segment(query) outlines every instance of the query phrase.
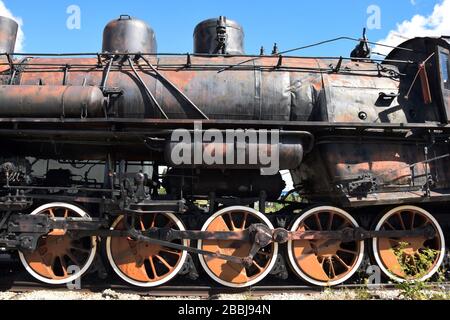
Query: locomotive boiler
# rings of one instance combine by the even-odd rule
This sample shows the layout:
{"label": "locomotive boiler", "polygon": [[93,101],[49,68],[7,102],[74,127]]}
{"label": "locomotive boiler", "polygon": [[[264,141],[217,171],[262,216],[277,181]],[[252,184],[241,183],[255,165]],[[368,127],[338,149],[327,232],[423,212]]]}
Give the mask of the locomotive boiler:
{"label": "locomotive boiler", "polygon": [[[245,55],[243,26],[224,17],[202,21],[194,30],[194,53],[182,54],[158,53],[155,32],[144,22],[124,14],[104,27],[102,52],[70,54],[25,54],[13,53],[18,24],[8,18],[0,17],[0,182],[0,248],[17,253],[26,270],[38,280],[55,285],[68,283],[93,270],[109,270],[131,285],[154,288],[177,277],[208,277],[227,287],[248,287],[275,277],[287,280],[291,273],[310,285],[327,286],[353,281],[358,270],[368,263],[376,263],[387,278],[400,282],[412,279],[426,280],[433,277],[445,261],[450,220],[446,211],[450,198],[450,131],[449,38],[414,38],[393,49],[384,60],[371,59],[369,41],[363,36],[349,58],[295,57],[274,49],[272,55]],[[295,187],[288,191],[281,174],[290,174]]]}

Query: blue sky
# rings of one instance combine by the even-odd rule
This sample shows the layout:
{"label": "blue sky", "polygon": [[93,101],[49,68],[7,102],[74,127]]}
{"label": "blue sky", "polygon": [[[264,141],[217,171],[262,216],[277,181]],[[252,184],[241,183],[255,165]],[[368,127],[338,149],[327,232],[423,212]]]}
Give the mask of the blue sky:
{"label": "blue sky", "polygon": [[[110,20],[122,14],[129,14],[146,21],[156,30],[159,52],[185,52],[192,51],[192,32],[196,24],[204,19],[224,15],[241,23],[244,27],[246,34],[246,53],[258,53],[262,44],[269,53],[273,42],[277,42],[281,50],[343,35],[358,37],[368,20],[367,8],[374,3],[381,8],[381,29],[368,31],[370,39],[376,41],[386,38],[391,30],[397,29],[397,24],[410,19],[415,15],[428,16],[432,14],[436,4],[440,4],[443,0],[344,0],[338,1],[324,0],[306,1],[300,0],[260,1],[230,0],[223,1],[191,0],[150,1],[136,0],[121,1],[63,0],[41,0],[37,1],[21,0],[2,0],[13,15],[22,19],[25,37],[24,52],[96,52],[100,50],[103,26]],[[305,51],[301,55],[348,55],[350,50],[354,47],[354,43],[342,42]],[[74,4],[81,8],[81,30],[66,29],[67,7]]]}

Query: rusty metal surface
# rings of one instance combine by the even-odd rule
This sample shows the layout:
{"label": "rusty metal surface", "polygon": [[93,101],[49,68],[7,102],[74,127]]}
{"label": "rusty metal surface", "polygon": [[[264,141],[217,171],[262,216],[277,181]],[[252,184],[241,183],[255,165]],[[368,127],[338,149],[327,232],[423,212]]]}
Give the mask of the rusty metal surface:
{"label": "rusty metal surface", "polygon": [[104,95],[98,87],[88,86],[84,87],[80,86],[46,85],[47,86],[29,85],[24,85],[20,86],[0,86],[0,116],[5,117],[34,117],[51,116],[60,118],[69,117],[77,118],[96,117],[101,117],[104,113],[104,108],[106,101]]}
{"label": "rusty metal surface", "polygon": [[[221,53],[235,55],[244,55],[244,32],[242,26],[236,22],[225,17],[220,17],[218,18],[205,20],[197,25],[194,31],[193,40],[194,38],[194,53],[207,54],[214,54]],[[224,36],[223,42],[224,48],[220,47],[220,43],[219,38],[221,34]]]}
{"label": "rusty metal surface", "polygon": [[[288,139],[277,141],[276,148],[269,141],[265,143],[234,143],[220,143],[214,142],[202,144],[201,150],[203,157],[200,162],[195,160],[197,149],[195,143],[189,143],[183,142],[183,146],[190,151],[191,156],[186,163],[191,167],[215,169],[219,168],[240,169],[256,169],[269,166],[258,154],[270,158],[277,157],[279,164],[279,169],[283,170],[290,169],[295,169],[299,167],[302,161],[304,152],[303,142],[301,138],[297,138],[297,141],[289,140]],[[165,146],[165,159],[168,164],[172,166],[180,165],[180,163],[175,163],[173,155],[180,154],[180,141],[173,141]],[[210,162],[214,161],[214,163],[207,163],[206,158]]]}
{"label": "rusty metal surface", "polygon": [[[174,273],[178,265],[183,262],[183,253],[181,250],[169,249],[157,244],[151,244],[141,241],[135,241],[127,237],[113,237],[108,243],[111,256],[111,260],[126,279],[131,279],[138,282],[149,284],[157,282],[162,282],[167,278],[172,278]],[[140,217],[136,227],[142,231],[156,227],[163,227],[167,225],[177,228],[176,221],[172,220],[171,217],[161,214],[155,214]],[[119,217],[114,226],[114,230],[127,230],[124,221],[125,217]]]}
{"label": "rusty metal surface", "polygon": [[[416,38],[395,49],[384,63],[369,59],[368,54],[354,52],[350,58],[288,57],[274,49],[273,56],[244,56],[244,34],[241,26],[225,17],[204,21],[194,31],[194,54],[156,54],[154,31],[141,21],[122,16],[106,25],[102,54],[21,55],[23,60],[13,60],[12,54],[17,26],[8,19],[0,22],[0,74],[0,147],[5,157],[0,164],[4,186],[0,191],[0,206],[6,210],[16,209],[11,219],[6,212],[4,235],[0,235],[0,242],[6,249],[39,250],[25,254],[24,262],[47,280],[60,280],[69,276],[65,264],[86,258],[82,255],[70,256],[80,244],[76,240],[88,237],[110,238],[112,244],[110,262],[130,280],[148,284],[169,280],[184,266],[182,259],[187,252],[199,255],[200,264],[214,280],[230,286],[250,286],[270,274],[288,277],[282,255],[278,256],[278,246],[285,243],[290,264],[303,279],[321,285],[337,284],[350,278],[362,262],[365,240],[378,241],[383,262],[389,269],[398,266],[391,251],[397,247],[391,240],[408,242],[407,254],[414,255],[426,247],[427,242],[437,242],[439,228],[416,215],[404,220],[401,213],[381,230],[368,230],[374,215],[381,212],[380,206],[428,202],[431,209],[442,210],[450,201],[450,128],[448,83],[439,53],[448,53],[448,39]],[[228,158],[230,143],[219,139],[203,141],[198,152],[192,142],[182,141],[192,154],[189,164],[174,163],[172,154],[179,144],[170,137],[175,130],[183,128],[193,135],[198,121],[202,121],[202,133],[215,128],[220,135],[230,129],[241,129],[247,139],[249,130],[279,129],[279,164],[274,176],[263,176],[261,158],[254,157],[256,149],[275,157],[268,141],[233,143],[233,163],[206,163],[206,159]],[[97,218],[91,221],[71,221],[67,210],[59,220],[50,209],[51,219],[31,219],[25,214],[35,202],[73,201],[92,211]],[[290,169],[296,189],[279,199],[285,185],[278,169]],[[266,216],[266,201],[274,201],[284,208]],[[112,216],[128,215],[121,222],[108,229]],[[171,219],[155,219],[161,212],[170,212]],[[318,207],[317,203],[330,203],[338,207]],[[72,169],[50,169],[50,165],[64,166]],[[58,271],[53,270],[55,258],[61,265]],[[202,151],[201,162],[196,161],[195,153]],[[34,169],[46,163],[43,174]],[[257,202],[261,212],[251,209]],[[302,222],[293,216],[301,212]],[[161,174],[163,166],[173,167]],[[352,207],[347,214],[341,207]]]}
{"label": "rusty metal surface", "polygon": [[18,23],[11,19],[6,17],[0,16],[0,52],[5,53],[13,53],[14,51],[18,29]]}
{"label": "rusty metal surface", "polygon": [[[309,282],[317,281],[324,284],[334,285],[341,282],[347,277],[355,272],[361,261],[359,257],[364,247],[362,241],[349,241],[345,242],[338,239],[322,239],[308,240],[307,237],[300,240],[295,240],[288,244],[288,249],[290,252],[291,261],[295,266],[296,274]],[[355,228],[354,222],[338,210],[326,207],[319,207],[310,211],[296,221],[297,229],[292,231],[299,233],[314,233],[314,231],[323,232],[324,230],[331,235],[338,230],[343,233],[346,227],[351,230]]]}
{"label": "rusty metal surface", "polygon": [[[233,69],[219,72],[222,67],[242,62],[243,58],[237,57],[213,57],[191,56],[191,68],[184,68],[187,57],[171,57],[147,58],[161,74],[189,98],[211,119],[305,121],[309,120],[339,122],[352,122],[359,113],[355,111],[351,117],[330,119],[329,114],[345,113],[344,104],[348,97],[338,92],[335,96],[328,98],[324,85],[337,79],[349,79],[340,81],[357,92],[362,88],[373,87],[374,94],[370,96],[361,96],[355,109],[361,108],[360,105],[371,106],[374,115],[365,121],[357,120],[364,123],[383,122],[396,122],[381,118],[377,121],[375,116],[377,111],[382,111],[376,105],[378,94],[384,90],[390,92],[396,88],[396,83],[384,77],[380,78],[371,63],[359,67],[348,64],[356,75],[336,75],[327,82],[329,76],[319,70],[329,70],[329,65],[338,63],[334,60],[324,61],[306,58],[285,58],[281,70],[274,69],[278,62],[278,57],[265,57]],[[37,58],[28,61],[20,75],[20,84],[30,84],[61,85],[65,78],[68,85],[78,85],[82,84],[100,86],[104,76],[104,68],[95,67],[97,60],[84,58],[71,59]],[[154,107],[130,67],[125,63],[120,70],[116,66],[111,69],[105,87],[110,88],[118,88],[122,94],[113,98],[109,107],[111,113],[119,117],[138,118],[159,118],[160,114]],[[199,118],[199,114],[169,84],[162,80],[141,60],[136,66],[140,76],[170,119]],[[367,83],[358,84],[363,78],[358,73],[367,74]],[[66,65],[73,65],[67,72]],[[395,102],[389,109],[396,108]],[[342,106],[332,107],[340,102]],[[368,68],[373,71],[360,71]]]}
{"label": "rusty metal surface", "polygon": [[[423,209],[405,206],[393,209],[382,218],[383,223],[376,230],[385,230],[387,231],[396,230],[406,231],[415,230],[421,227],[426,226],[434,231],[434,236],[415,236],[389,237],[376,239],[376,245],[373,249],[384,270],[401,279],[421,279],[435,268],[438,263],[441,253],[443,241],[442,234],[438,232],[437,227],[428,214],[424,214]],[[421,253],[427,250],[434,252],[427,264],[420,269],[416,267]],[[401,265],[400,260],[407,266]]]}
{"label": "rusty metal surface", "polygon": [[[105,39],[105,46],[113,42],[114,51],[136,51],[129,57],[119,52],[114,60],[109,54],[91,58],[73,58],[53,57],[31,58],[16,66],[21,68],[13,78],[7,69],[2,76],[4,82],[11,82],[11,87],[5,87],[3,110],[0,135],[14,139],[2,142],[2,146],[10,150],[19,140],[26,153],[42,151],[45,156],[71,158],[80,146],[89,152],[84,156],[94,159],[104,158],[108,151],[132,159],[162,159],[162,150],[147,150],[148,129],[189,127],[194,120],[201,119],[206,127],[281,128],[288,130],[309,130],[318,136],[326,132],[336,135],[336,140],[327,142],[319,141],[310,154],[302,143],[281,143],[281,169],[296,169],[303,161],[303,166],[293,172],[295,183],[314,193],[328,193],[328,197],[353,197],[352,192],[362,186],[369,189],[357,196],[361,201],[376,192],[383,193],[386,188],[427,188],[430,194],[430,180],[433,188],[448,189],[449,174],[446,169],[447,158],[410,168],[411,164],[425,161],[423,149],[429,136],[425,137],[416,145],[407,143],[406,134],[421,135],[413,129],[427,129],[448,131],[443,115],[446,98],[439,81],[436,61],[431,59],[425,63],[420,82],[414,83],[413,77],[438,44],[448,48],[448,42],[429,38],[417,39],[407,42],[408,51],[396,50],[388,57],[397,61],[381,65],[369,60],[328,59],[274,56],[204,55],[145,55],[143,60],[135,53],[152,50],[149,45],[152,32],[145,26],[146,32],[140,32],[141,40],[127,36],[125,30],[144,27],[139,21],[123,17],[107,26],[105,34],[112,30],[112,39]],[[43,119],[18,120],[20,99],[33,98],[32,87],[40,91],[65,86],[71,89],[97,87],[108,101],[104,110],[99,108],[100,94],[95,92],[94,112],[84,114],[88,119],[78,123],[69,121],[83,118],[76,103],[73,112],[63,112],[65,123],[59,123],[54,119],[46,130],[36,128],[35,123],[43,124]],[[48,98],[41,108],[37,98],[29,104],[37,106],[36,110],[30,107],[20,111],[29,117],[52,118],[61,117],[61,104],[48,103],[54,95],[47,92]],[[229,23],[232,29],[240,32],[242,28],[222,18],[218,20],[211,20],[199,25],[195,34],[205,30],[213,35]],[[430,149],[430,157],[447,154],[449,149],[442,142]],[[211,155],[217,151],[217,144],[206,144],[203,149]],[[404,128],[404,138],[394,143],[388,140],[397,135]],[[129,48],[128,42],[145,44],[140,48]],[[80,96],[73,99],[83,106],[88,102]],[[369,141],[378,132],[382,136],[377,142]],[[367,188],[371,178],[376,186]],[[412,191],[391,189],[392,193]],[[353,131],[350,138],[343,136],[349,131]],[[166,152],[174,150],[169,143]],[[116,40],[126,47],[116,46]],[[51,144],[46,144],[46,139],[51,139]],[[424,51],[414,50],[422,46]],[[62,105],[70,107],[66,100]],[[171,164],[167,157],[163,162]],[[230,32],[228,40],[234,39]],[[208,37],[201,35],[203,42]],[[7,124],[16,123],[13,128]]]}
{"label": "rusty metal surface", "polygon": [[[11,19],[6,17],[0,16],[0,52],[9,54],[14,52],[16,41],[18,29],[18,23]],[[0,56],[0,62],[9,63],[9,59],[5,56]],[[8,65],[0,65],[0,72],[2,72],[9,69]]]}
{"label": "rusty metal surface", "polygon": [[[438,46],[449,49],[449,43],[442,38],[434,38],[428,37],[424,38],[415,38],[402,43],[401,48],[412,49],[413,51],[401,49],[395,49],[385,58],[391,60],[400,57],[405,60],[418,61],[418,63],[410,64],[400,64],[392,61],[390,64],[397,66],[403,75],[399,84],[399,102],[405,112],[408,122],[421,122],[425,119],[432,119],[445,123],[449,123],[449,105],[442,96],[441,83],[439,76],[439,56],[436,51]],[[414,80],[422,62],[428,61],[423,65],[428,75],[428,80],[430,88],[430,97],[432,102],[428,104],[424,104],[424,99],[429,98],[424,95],[424,89],[420,81]],[[412,88],[411,94],[407,94],[410,88]]]}
{"label": "rusty metal surface", "polygon": [[[201,257],[201,262],[208,274],[222,284],[227,283],[233,286],[240,286],[260,280],[267,275],[266,270],[270,267],[272,259],[274,259],[275,245],[272,243],[263,248],[259,248],[249,265],[240,264],[226,260],[220,257],[208,256]],[[263,223],[261,219],[252,212],[243,209],[232,208],[218,215],[206,223],[203,230],[210,232],[244,231],[250,228],[256,223]],[[241,242],[232,240],[204,240],[199,243],[199,248],[203,250],[214,252],[237,258],[245,259],[251,255],[254,243],[250,241]]]}
{"label": "rusty metal surface", "polygon": [[154,31],[144,21],[133,18],[127,15],[121,15],[119,18],[108,23],[104,30],[103,37],[103,47],[102,51],[112,53],[118,52],[149,53],[157,53],[157,48],[156,37]]}

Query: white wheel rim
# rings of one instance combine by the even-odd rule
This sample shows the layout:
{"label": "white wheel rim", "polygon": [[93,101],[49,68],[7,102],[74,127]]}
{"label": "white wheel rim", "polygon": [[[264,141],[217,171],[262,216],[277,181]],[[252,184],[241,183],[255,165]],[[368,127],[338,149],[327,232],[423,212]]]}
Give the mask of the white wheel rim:
{"label": "white wheel rim", "polygon": [[[138,287],[146,287],[146,288],[159,286],[173,279],[179,272],[183,266],[187,258],[187,251],[183,250],[180,260],[177,265],[172,272],[162,279],[152,282],[143,282],[137,281],[129,277],[121,271],[114,260],[111,249],[111,237],[108,237],[106,241],[106,248],[108,261],[115,272],[121,279],[128,283]],[[186,230],[181,220],[177,218],[175,214],[169,213],[157,213],[165,216],[174,221],[176,225],[181,232]],[[124,216],[119,216],[114,222],[111,228],[112,231],[122,220]],[[183,246],[189,246],[189,240],[185,239],[183,241]]]}
{"label": "white wheel rim", "polygon": [[[291,267],[297,275],[297,276],[311,284],[324,287],[331,286],[335,286],[345,282],[349,279],[356,273],[360,266],[363,260],[364,256],[364,241],[360,241],[360,251],[356,262],[354,267],[352,271],[345,276],[337,280],[328,282],[323,282],[312,278],[303,272],[298,265],[293,253],[293,241],[291,240],[287,242],[288,253],[288,257],[289,263]],[[345,211],[338,208],[331,207],[327,206],[320,207],[314,208],[306,212],[297,219],[292,226],[291,231],[296,231],[302,222],[310,216],[318,211],[323,211],[330,210],[335,211],[342,215],[352,223],[355,228],[360,227],[356,221],[350,214]]]}
{"label": "white wheel rim", "polygon": [[[94,260],[96,253],[97,242],[96,241],[96,237],[91,237],[91,251],[85,264],[80,270],[69,277],[65,279],[50,279],[42,276],[34,271],[28,263],[25,258],[24,254],[20,251],[18,252],[21,262],[27,271],[31,275],[38,280],[45,283],[55,285],[66,284],[74,281],[82,276],[89,268]],[[66,208],[78,214],[82,217],[89,218],[89,215],[85,211],[78,207],[74,205],[65,203],[51,203],[42,206],[33,211],[30,215],[36,215],[48,209],[53,208]]]}
{"label": "white wheel rim", "polygon": [[[438,251],[440,256],[436,264],[428,274],[421,278],[415,281],[423,281],[427,280],[433,276],[439,269],[444,259],[445,255],[445,240],[443,232],[439,224],[435,218],[431,214],[425,210],[419,207],[413,206],[401,206],[391,210],[382,217],[376,226],[375,231],[379,231],[385,222],[393,215],[399,211],[403,211],[412,210],[417,211],[424,215],[431,221],[438,232],[439,236],[441,240],[441,250]],[[392,280],[401,283],[407,281],[407,279],[401,278],[393,274],[385,267],[379,254],[378,253],[378,238],[373,238],[372,243],[373,253],[377,264],[385,275]]]}
{"label": "white wheel rim", "polygon": [[[241,284],[232,283],[224,280],[215,275],[209,268],[207,264],[203,255],[199,254],[199,260],[203,269],[213,280],[222,285],[227,287],[238,288],[243,288],[251,286],[256,284],[261,281],[270,273],[273,268],[275,264],[278,253],[278,243],[273,242],[273,251],[271,260],[266,270],[257,277],[248,282]],[[271,229],[273,229],[273,225],[271,223],[268,218],[258,211],[248,207],[239,206],[235,206],[222,209],[210,217],[203,226],[201,230],[206,231],[209,226],[214,219],[223,214],[229,211],[240,211],[238,210],[246,211],[257,216],[265,224]],[[202,249],[203,245],[203,241],[198,239],[198,249]]]}

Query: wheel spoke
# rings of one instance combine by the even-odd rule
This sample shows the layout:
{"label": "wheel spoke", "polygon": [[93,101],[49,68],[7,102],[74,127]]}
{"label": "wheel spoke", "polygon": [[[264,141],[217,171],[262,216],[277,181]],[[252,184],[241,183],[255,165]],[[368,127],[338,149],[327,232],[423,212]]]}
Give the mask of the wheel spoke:
{"label": "wheel spoke", "polygon": [[329,279],[333,279],[336,278],[336,275],[333,262],[332,257],[330,257],[328,259],[329,269],[330,275],[331,275],[333,276]]}
{"label": "wheel spoke", "polygon": [[[434,256],[429,258],[420,254],[421,250],[426,248],[424,238],[411,236],[402,236],[404,237],[386,238],[380,238],[374,241],[373,251],[377,262],[385,275],[396,281],[402,281],[406,279],[425,280],[429,278],[437,270],[436,265],[439,259],[443,260],[441,255]],[[435,223],[433,217],[430,213],[419,207],[411,206],[402,206],[391,210],[382,217],[380,222],[377,227],[376,231],[388,228],[395,231],[414,230],[431,224],[436,230],[441,230],[439,225]],[[442,252],[444,245],[443,239],[441,239],[442,232],[437,232],[435,241],[430,241],[430,249]],[[418,265],[418,261],[422,266],[422,262],[427,266],[424,268]],[[405,263],[409,268],[404,268]],[[394,222],[399,222],[390,224],[389,221]],[[415,224],[419,224],[418,228]],[[402,246],[403,242],[406,246]]]}
{"label": "wheel spoke", "polygon": [[90,253],[92,249],[88,249],[78,246],[72,246],[71,248],[72,250],[88,254]]}
{"label": "wheel spoke", "polygon": [[142,216],[139,217],[140,223],[140,225],[141,231],[145,231],[146,229],[143,221]]}
{"label": "wheel spoke", "polygon": [[65,278],[66,277],[68,276],[68,268],[64,258],[62,256],[58,256],[59,261]]}
{"label": "wheel spoke", "polygon": [[319,231],[322,231],[323,230],[322,227],[319,215],[319,213],[318,213],[314,215],[317,227]]}
{"label": "wheel spoke", "polygon": [[339,251],[347,253],[354,255],[357,255],[359,252],[352,250],[346,249],[341,247],[341,248],[338,249],[338,253]]}
{"label": "wheel spoke", "polygon": [[170,265],[165,259],[158,255],[155,255],[155,257],[159,260],[170,270],[174,269],[172,268],[174,267]]}
{"label": "wheel spoke", "polygon": [[391,224],[387,221],[386,220],[384,224],[390,228],[391,230],[395,230],[397,229],[393,227],[392,224]]}
{"label": "wheel spoke", "polygon": [[[123,280],[133,285],[143,287],[153,287],[161,285],[172,279],[182,268],[187,257],[186,252],[154,244],[146,243],[142,241],[130,241],[126,237],[118,238],[111,237],[107,239],[107,245],[108,259],[114,270]],[[175,226],[181,231],[185,231],[182,222],[173,214],[162,212],[143,217],[141,221],[141,228],[149,226],[146,230],[152,228],[165,228]],[[123,217],[117,219],[113,225],[113,230],[121,230]],[[189,240],[181,240],[182,245],[189,246]]]}
{"label": "wheel spoke", "polygon": [[416,213],[414,212],[412,212],[410,227],[411,230],[414,230],[414,226]]}
{"label": "wheel spoke", "polygon": [[161,251],[164,252],[175,255],[180,256],[182,255],[182,252],[180,251],[174,251],[164,248],[162,248]]}
{"label": "wheel spoke", "polygon": [[244,230],[246,225],[248,216],[248,212],[245,212],[244,215],[243,220],[241,225],[241,229]]}
{"label": "wheel spoke", "polygon": [[337,230],[342,230],[347,227],[351,226],[351,224],[348,220],[344,220],[344,221]]}
{"label": "wheel spoke", "polygon": [[254,259],[252,263],[252,264],[261,271],[265,270],[264,269],[264,268],[259,265]]}
{"label": "wheel spoke", "polygon": [[82,265],[79,261],[72,253],[68,252],[67,251],[67,255],[74,264],[75,262],[75,265],[79,267],[80,266]]}
{"label": "wheel spoke", "polygon": [[[91,240],[91,248],[83,248],[81,243],[77,240],[73,240],[70,236],[66,235],[49,235],[44,237],[38,242],[36,250],[32,252],[19,252],[19,256],[21,261],[32,276],[41,281],[50,284],[64,284],[83,274],[94,260],[94,256],[96,251],[96,244],[95,237],[86,237],[81,240]],[[70,204],[55,203],[44,205],[32,212],[30,215],[46,215],[55,218],[88,217],[90,216],[80,208]],[[68,267],[73,265],[77,266],[81,269],[74,274],[69,272]]]}
{"label": "wheel spoke", "polygon": [[347,265],[337,254],[333,256],[338,262],[348,270],[352,267],[348,265]]}
{"label": "wheel spoke", "polygon": [[231,227],[232,230],[230,231],[236,231],[237,229],[234,223],[233,216],[231,212],[230,212],[226,215],[228,215],[230,221]]}
{"label": "wheel spoke", "polygon": [[332,227],[334,215],[335,214],[331,212],[329,215],[328,225],[327,230],[330,231]]}
{"label": "wheel spoke", "polygon": [[[290,264],[297,275],[304,280],[314,285],[327,286],[332,286],[340,284],[344,282],[352,276],[358,269],[362,261],[362,257],[361,253],[364,249],[364,241],[355,241],[345,244],[339,240],[323,239],[316,240],[297,240],[288,242],[288,256]],[[347,228],[357,228],[358,226],[350,214],[338,208],[325,206],[323,207],[317,207],[303,213],[294,223],[291,231],[297,232],[305,230],[305,221],[315,220],[317,227],[315,230],[338,231]],[[321,219],[320,214],[325,212],[328,214]]]}
{"label": "wheel spoke", "polygon": [[151,270],[153,274],[154,279],[157,279],[158,277],[158,276],[154,262],[153,257],[149,257],[149,261],[151,268]]}
{"label": "wheel spoke", "polygon": [[[278,244],[272,243],[255,254],[255,258],[249,267],[219,258],[205,255],[199,255],[201,265],[207,274],[214,280],[225,286],[242,288],[255,284],[264,278],[270,271],[275,261]],[[267,220],[263,214],[247,207],[241,207],[240,206],[223,209],[213,215],[205,224],[201,230],[209,232],[234,231],[240,231],[244,230],[254,223],[259,223],[267,225],[273,230],[273,226]],[[198,249],[207,251],[220,253],[229,256],[237,257],[241,258],[246,257],[250,254],[252,247],[251,241],[202,240],[198,241]]]}
{"label": "wheel spoke", "polygon": [[[305,229],[306,230],[310,231],[311,230],[312,230],[307,224],[305,221],[301,223],[303,224],[302,225]],[[300,226],[299,230],[303,229],[301,227]]]}
{"label": "wheel spoke", "polygon": [[156,223],[156,219],[157,213],[154,213],[153,216],[152,221],[150,227],[150,228],[154,228]]}
{"label": "wheel spoke", "polygon": [[426,226],[431,224],[432,223],[428,220],[427,219],[424,223],[419,226],[419,230],[420,228],[424,228]]}
{"label": "wheel spoke", "polygon": [[399,212],[397,215],[398,218],[402,229],[405,230],[406,230],[406,227],[402,216],[402,212]]}

